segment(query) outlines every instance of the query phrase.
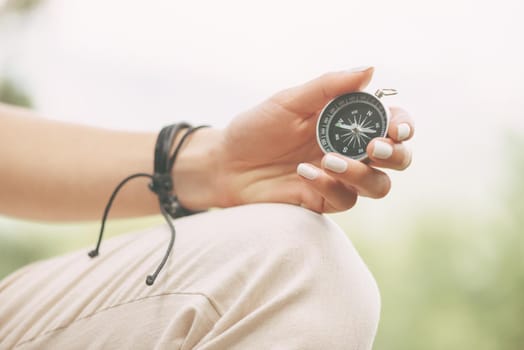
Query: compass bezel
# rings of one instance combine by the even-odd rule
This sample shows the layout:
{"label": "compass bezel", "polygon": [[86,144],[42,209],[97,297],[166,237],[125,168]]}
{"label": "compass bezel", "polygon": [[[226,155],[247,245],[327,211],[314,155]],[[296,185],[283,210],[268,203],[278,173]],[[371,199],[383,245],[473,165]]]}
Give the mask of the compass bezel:
{"label": "compass bezel", "polygon": [[[329,101],[320,112],[317,120],[316,131],[317,142],[322,151],[325,153],[335,152],[349,158],[362,161],[366,160],[368,157],[366,149],[365,151],[357,156],[349,156],[338,151],[336,149],[331,143],[328,131],[339,110],[355,103],[370,103],[365,101],[368,99],[374,100],[380,108],[376,108],[377,106],[373,105],[379,112],[381,122],[385,122],[385,126],[382,133],[374,137],[386,137],[389,125],[390,115],[389,109],[385,106],[379,98],[372,94],[362,91],[358,91],[340,95]],[[338,101],[349,98],[348,97],[354,98],[357,97],[356,101],[349,101],[342,105],[338,105]],[[364,102],[358,99],[359,94],[365,96]],[[321,135],[322,128],[325,128],[325,134]],[[335,108],[335,112],[327,112],[334,107]],[[367,142],[366,147],[371,141],[372,139]],[[323,139],[326,142],[323,144]]]}

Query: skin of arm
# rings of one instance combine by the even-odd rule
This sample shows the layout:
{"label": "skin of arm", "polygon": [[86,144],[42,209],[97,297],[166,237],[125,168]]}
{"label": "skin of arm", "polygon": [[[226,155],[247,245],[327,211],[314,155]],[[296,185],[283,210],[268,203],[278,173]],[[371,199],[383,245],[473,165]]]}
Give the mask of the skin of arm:
{"label": "skin of arm", "polygon": [[[117,131],[59,122],[38,117],[29,111],[4,105],[0,105],[0,199],[0,212],[9,216],[41,220],[86,220],[100,217],[112,191],[121,180],[132,173],[140,172],[151,173],[153,166],[153,152],[157,134]],[[213,186],[207,170],[215,167],[213,154],[212,140],[217,130],[198,130],[186,144],[177,161],[177,170],[182,174],[188,173],[203,186],[193,203],[205,207],[212,206],[213,199],[204,197],[205,189],[202,184]],[[120,217],[158,214],[158,197],[148,189],[149,179],[139,178],[131,181],[122,188],[113,205],[111,212],[111,217]],[[210,142],[203,142],[200,137],[204,137]]]}
{"label": "skin of arm", "polygon": [[[372,78],[373,68],[328,73],[306,83],[277,93],[253,108],[240,114],[224,129],[204,128],[191,135],[181,150],[173,169],[175,192],[184,206],[195,211],[215,207],[225,207],[262,202],[293,203],[320,213],[344,211],[355,205],[358,196],[381,198],[389,192],[390,182],[388,175],[377,168],[404,170],[411,162],[411,153],[404,143],[414,135],[414,123],[408,113],[399,108],[390,108],[391,116],[387,137],[373,140],[368,146],[369,163],[363,163],[336,154],[324,155],[316,143],[315,128],[319,113],[325,104],[338,95],[363,89]],[[80,220],[100,218],[111,193],[117,184],[128,175],[139,172],[151,173],[153,168],[153,152],[157,134],[116,131],[59,122],[36,117],[29,111],[0,104],[0,213],[15,217],[43,220]],[[148,189],[148,179],[134,179],[124,187],[113,204],[111,217],[139,216],[158,213],[157,197]],[[346,170],[332,171],[326,164],[326,156],[336,156],[346,164]],[[297,166],[300,162],[317,171],[318,176],[309,179],[297,174]],[[386,159],[375,156],[374,150],[377,141],[381,141],[381,148],[388,147],[392,150]]]}

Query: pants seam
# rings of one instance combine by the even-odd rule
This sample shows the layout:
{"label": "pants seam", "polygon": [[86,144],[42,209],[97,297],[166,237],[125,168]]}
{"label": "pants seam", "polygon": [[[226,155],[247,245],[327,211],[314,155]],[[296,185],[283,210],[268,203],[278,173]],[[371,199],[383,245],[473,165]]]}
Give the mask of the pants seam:
{"label": "pants seam", "polygon": [[190,295],[201,296],[205,298],[211,306],[219,318],[223,316],[222,315],[213,299],[207,296],[206,294],[198,292],[166,292],[153,295],[150,295],[116,304],[97,310],[94,312],[85,316],[75,319],[67,324],[50,330],[48,330],[29,339],[23,341],[15,345],[15,348],[29,343],[43,336],[48,335],[55,332],[63,330],[69,327],[75,323],[79,321],[85,320],[90,318],[94,316],[121,306],[128,305],[146,300],[151,298],[167,296],[172,295]]}

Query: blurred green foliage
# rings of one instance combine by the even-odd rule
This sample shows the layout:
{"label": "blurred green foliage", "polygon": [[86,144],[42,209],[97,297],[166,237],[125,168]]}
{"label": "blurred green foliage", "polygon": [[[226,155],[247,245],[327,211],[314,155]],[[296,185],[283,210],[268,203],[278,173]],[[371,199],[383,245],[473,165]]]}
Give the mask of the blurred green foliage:
{"label": "blurred green foliage", "polygon": [[38,8],[44,1],[42,0],[7,0],[3,6],[4,8],[0,7],[0,10],[6,12],[27,13]]}
{"label": "blurred green foliage", "polygon": [[5,78],[0,80],[0,102],[15,105],[26,107],[31,107],[32,105],[31,101],[28,95],[23,92],[12,80]]}
{"label": "blurred green foliage", "polygon": [[[31,107],[32,105],[30,97],[18,86],[16,85],[14,81],[7,76],[0,75],[0,102],[26,107]],[[44,0],[8,0],[2,5],[0,5],[0,20],[10,14],[17,14],[21,17],[27,15],[38,8],[40,5],[44,3]]]}
{"label": "blurred green foliage", "polygon": [[[382,295],[382,318],[374,349],[403,350],[464,349],[487,350],[524,350],[524,183],[521,178],[524,171],[524,141],[517,137],[509,137],[506,178],[499,190],[500,197],[492,200],[501,205],[494,213],[471,217],[455,203],[449,203],[449,211],[436,210],[429,205],[424,212],[415,217],[415,223],[400,241],[385,241],[382,245],[361,238],[355,243],[377,279]],[[391,235],[401,234],[398,229],[392,229]]]}

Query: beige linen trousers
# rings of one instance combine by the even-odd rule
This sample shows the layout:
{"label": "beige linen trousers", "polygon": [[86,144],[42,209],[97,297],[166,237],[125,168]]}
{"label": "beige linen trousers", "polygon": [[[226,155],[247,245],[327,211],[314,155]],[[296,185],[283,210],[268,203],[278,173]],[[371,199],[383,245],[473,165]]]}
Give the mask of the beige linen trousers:
{"label": "beige linen trousers", "polygon": [[371,349],[379,318],[380,299],[375,280],[342,230],[329,218],[299,207],[285,204],[253,204],[197,214],[175,220],[177,236],[172,254],[153,286],[145,285],[145,277],[154,271],[163,255],[170,237],[167,225],[119,236],[103,242],[100,255],[92,260],[86,255],[90,248],[26,266],[0,281],[0,349],[195,349],[202,350],[233,349],[330,349]]}

